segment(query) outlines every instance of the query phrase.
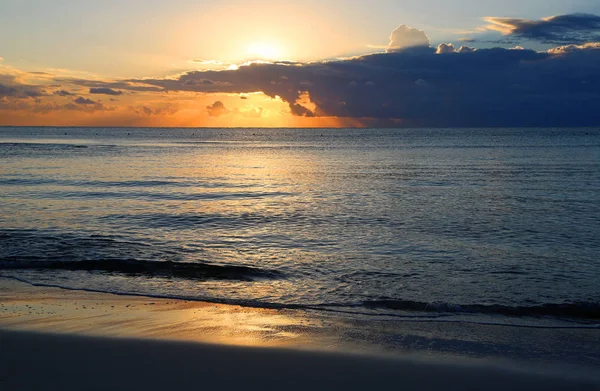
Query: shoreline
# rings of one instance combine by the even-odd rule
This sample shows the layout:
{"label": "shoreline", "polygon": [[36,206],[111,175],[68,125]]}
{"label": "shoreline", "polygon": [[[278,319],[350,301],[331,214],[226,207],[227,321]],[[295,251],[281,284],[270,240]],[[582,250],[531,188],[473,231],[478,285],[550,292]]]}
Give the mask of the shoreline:
{"label": "shoreline", "polygon": [[[463,381],[461,388],[477,384],[472,389],[490,388],[490,384],[477,382],[492,376],[515,378],[513,383],[503,383],[503,388],[519,389],[522,384],[559,387],[551,389],[600,389],[600,379],[594,370],[600,366],[598,362],[588,359],[594,352],[581,353],[580,363],[571,363],[568,358],[546,361],[545,356],[556,348],[558,341],[567,339],[574,352],[599,340],[598,330],[506,330],[506,327],[432,324],[416,324],[375,320],[363,321],[335,317],[298,310],[249,308],[240,306],[134,296],[127,296],[35,286],[13,280],[2,279],[0,286],[0,341],[2,346],[13,346],[14,350],[0,349],[0,368],[14,368],[0,376],[0,387],[26,375],[27,365],[17,366],[16,362],[41,354],[47,357],[59,355],[46,363],[58,373],[64,370],[56,367],[71,356],[70,349],[84,349],[95,357],[100,346],[111,345],[117,356],[133,355],[130,360],[145,360],[145,353],[136,347],[132,353],[127,346],[148,346],[150,356],[162,356],[165,349],[175,356],[181,352],[194,351],[207,369],[214,364],[207,356],[217,355],[226,361],[238,356],[247,356],[257,372],[276,356],[289,365],[273,376],[269,371],[261,373],[266,378],[274,376],[283,382],[282,373],[292,376],[297,367],[311,366],[314,359],[323,361],[324,365],[333,365],[333,371],[341,371],[339,361],[361,361],[356,370],[365,376],[400,381],[392,367],[398,366],[398,371],[418,389],[443,389],[446,381]],[[418,377],[428,377],[431,370],[439,374],[440,383],[419,386]],[[332,375],[322,372],[316,375],[325,384],[333,380]],[[91,367],[102,366],[106,358],[92,358]],[[55,344],[70,346],[57,352],[46,351]],[[526,356],[531,349],[540,349],[539,355]],[[107,382],[102,389],[121,389]],[[81,373],[91,370],[77,362]],[[56,380],[62,382],[70,375],[63,373]],[[39,340],[38,344],[22,343],[23,338],[28,341]],[[130,361],[118,358],[124,368]],[[70,389],[66,382],[56,389]],[[174,364],[165,371],[178,371]],[[581,367],[581,362],[590,364],[589,368]],[[499,349],[507,349],[503,354],[496,354]],[[526,340],[529,345],[516,348]],[[380,364],[387,368],[382,375]],[[152,390],[154,385],[150,382],[147,389]],[[209,374],[220,369],[212,368]]]}
{"label": "shoreline", "polygon": [[[496,339],[501,336],[519,333],[531,339],[538,334],[549,340],[553,337],[572,337],[582,337],[588,341],[580,341],[581,347],[600,341],[598,325],[566,327],[545,324],[542,317],[537,324],[527,324],[520,320],[512,323],[511,318],[483,318],[477,322],[468,318],[451,320],[399,318],[384,315],[375,317],[359,313],[339,311],[325,311],[310,308],[262,307],[179,298],[116,293],[35,284],[8,277],[0,277],[0,329],[78,333],[84,335],[116,337],[143,337],[238,345],[280,346],[324,350],[380,353],[421,353],[422,349],[402,349],[402,344],[388,344],[381,340],[407,333],[411,337],[434,337],[442,332],[444,340],[459,340],[463,342],[472,342],[505,344],[510,341]],[[433,348],[425,353],[443,355],[445,350],[451,356],[486,357],[485,352],[469,351],[462,346],[459,350]],[[600,369],[600,344],[597,349],[598,359],[594,364]],[[458,338],[466,332],[472,334],[474,338]],[[493,334],[496,338],[485,338]],[[528,322],[537,321],[533,317]]]}
{"label": "shoreline", "polygon": [[138,295],[124,295],[49,287],[36,286],[15,280],[2,279],[0,286],[0,329],[23,331],[61,333],[92,336],[161,339],[245,346],[282,346],[314,349],[318,346],[311,346],[311,329],[324,326],[295,310],[264,309],[206,302],[150,297]]}
{"label": "shoreline", "polygon": [[[567,316],[557,317],[549,311],[542,311],[543,307],[552,307],[566,312],[571,304],[587,306],[579,312],[591,311],[586,303],[533,305],[529,307],[513,307],[507,306],[495,311],[470,311],[470,307],[481,307],[485,309],[485,305],[458,305],[450,303],[433,303],[433,310],[426,309],[415,316],[381,312],[374,312],[370,313],[350,310],[356,307],[352,305],[338,309],[330,308],[320,305],[307,305],[252,301],[205,298],[197,298],[181,296],[157,295],[132,292],[107,291],[88,288],[75,288],[58,285],[32,282],[12,276],[5,276],[0,274],[0,281],[5,280],[18,283],[34,288],[67,291],[127,298],[140,298],[150,300],[160,300],[195,303],[206,305],[237,307],[246,309],[305,312],[311,311],[316,313],[358,317],[395,319],[403,322],[426,323],[456,323],[486,326],[543,329],[555,329],[600,330],[600,323],[595,322],[596,317],[575,314],[571,318]],[[366,309],[405,310],[394,306],[394,302],[390,300],[391,306],[382,305],[377,308],[377,302]],[[456,316],[456,320],[448,320],[434,315],[446,313],[452,316]],[[410,308],[419,305],[427,307],[427,303],[405,301]],[[478,321],[473,318],[477,316],[489,319],[502,319],[505,321]],[[529,319],[535,319],[534,323],[528,322]],[[509,320],[520,320],[514,323]]]}
{"label": "shoreline", "polygon": [[341,314],[292,309],[271,309],[205,302],[123,295],[37,286],[11,279],[0,279],[0,330],[52,333],[96,337],[147,339],[249,347],[274,348],[386,357],[434,357],[453,360],[493,361],[518,367],[525,366],[532,369],[552,368],[591,374],[600,368],[600,337],[597,329],[554,329],[550,328],[530,329],[505,325],[431,322],[414,322],[391,319],[359,319]]}

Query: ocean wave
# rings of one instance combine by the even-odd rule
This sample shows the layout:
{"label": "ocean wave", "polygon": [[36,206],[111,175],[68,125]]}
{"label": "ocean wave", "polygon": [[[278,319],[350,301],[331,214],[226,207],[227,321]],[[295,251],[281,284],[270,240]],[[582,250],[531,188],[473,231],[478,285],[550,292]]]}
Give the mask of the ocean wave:
{"label": "ocean wave", "polygon": [[71,261],[25,259],[20,256],[13,259],[9,258],[0,259],[0,270],[53,270],[76,271],[96,271],[131,275],[169,277],[204,280],[221,280],[252,281],[256,279],[275,279],[283,277],[282,273],[274,270],[262,269],[244,266],[230,265],[218,265],[202,263],[191,263],[167,261],[153,261],[133,259],[102,259]]}
{"label": "ocean wave", "polygon": [[495,315],[500,315],[514,317],[541,317],[564,318],[575,318],[595,320],[600,319],[600,303],[594,302],[554,303],[549,303],[532,306],[515,306],[493,305],[474,304],[462,305],[440,302],[432,302],[430,303],[406,300],[375,300],[362,302],[365,307],[373,309],[387,309],[412,312],[455,313],[461,313]]}

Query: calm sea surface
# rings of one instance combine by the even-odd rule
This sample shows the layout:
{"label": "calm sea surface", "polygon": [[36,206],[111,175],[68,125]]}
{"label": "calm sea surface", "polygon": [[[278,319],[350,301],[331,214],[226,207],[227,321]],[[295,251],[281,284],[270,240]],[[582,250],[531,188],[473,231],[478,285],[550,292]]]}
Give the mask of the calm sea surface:
{"label": "calm sea surface", "polygon": [[37,283],[79,289],[183,298],[259,306],[311,308],[357,314],[433,318],[447,316],[549,317],[587,324],[600,320],[600,129],[458,129],[380,130],[162,129],[0,128],[0,275]]}

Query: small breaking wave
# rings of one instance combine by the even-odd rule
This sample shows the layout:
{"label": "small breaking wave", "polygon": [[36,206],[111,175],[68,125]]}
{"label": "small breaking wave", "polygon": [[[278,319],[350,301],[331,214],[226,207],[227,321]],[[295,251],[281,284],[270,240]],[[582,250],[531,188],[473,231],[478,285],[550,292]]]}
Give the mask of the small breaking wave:
{"label": "small breaking wave", "polygon": [[201,280],[220,280],[253,281],[257,279],[274,279],[281,278],[282,274],[277,271],[244,266],[228,265],[219,265],[200,263],[190,263],[167,261],[154,261],[131,259],[103,259],[72,261],[48,260],[36,260],[10,259],[0,260],[0,270],[51,270],[74,271],[95,271],[124,274],[128,275],[170,277]]}
{"label": "small breaking wave", "polygon": [[514,317],[541,317],[564,318],[574,318],[596,320],[600,319],[600,303],[590,302],[562,303],[550,303],[533,306],[519,306],[487,305],[477,304],[461,305],[437,302],[429,303],[405,300],[376,300],[374,301],[366,301],[362,304],[367,308],[374,309],[387,309],[412,312],[453,313],[481,314],[490,315],[500,315]]}
{"label": "small breaking wave", "polygon": [[[284,310],[314,311],[364,317],[368,318],[374,316],[397,320],[403,322],[431,323],[464,324],[524,328],[547,329],[579,329],[600,330],[600,324],[590,319],[569,319],[551,318],[547,319],[549,323],[530,323],[522,317],[520,321],[507,321],[496,317],[488,318],[482,318],[476,313],[466,313],[475,317],[464,317],[465,312],[458,312],[458,306],[427,303],[411,302],[420,305],[414,311],[423,311],[422,306],[428,307],[430,311],[438,311],[434,314],[426,315],[419,313],[400,314],[387,311],[383,313],[377,312],[365,312],[364,309],[368,308],[373,310],[377,308],[366,303],[360,304],[309,304],[281,303],[252,299],[246,299],[197,295],[181,295],[164,293],[136,292],[110,289],[74,287],[60,283],[44,282],[39,282],[18,276],[4,275],[0,274],[0,279],[7,279],[14,280],[38,287],[56,288],[74,291],[80,291],[111,294],[112,295],[189,301],[231,305],[253,308]],[[446,308],[455,309],[454,313],[444,313]]]}

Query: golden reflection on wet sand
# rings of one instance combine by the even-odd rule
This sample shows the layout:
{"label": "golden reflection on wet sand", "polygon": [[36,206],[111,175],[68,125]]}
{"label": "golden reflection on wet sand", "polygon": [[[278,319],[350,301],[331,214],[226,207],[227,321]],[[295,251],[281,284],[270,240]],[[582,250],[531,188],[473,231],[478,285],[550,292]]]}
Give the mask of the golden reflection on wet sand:
{"label": "golden reflection on wet sand", "polygon": [[34,288],[22,283],[4,280],[0,289],[0,328],[18,330],[40,331],[98,336],[183,340],[199,342],[241,346],[259,346],[326,349],[328,345],[321,340],[317,343],[311,332],[323,327],[322,323],[292,311],[248,308],[217,304],[124,296],[49,288]]}

